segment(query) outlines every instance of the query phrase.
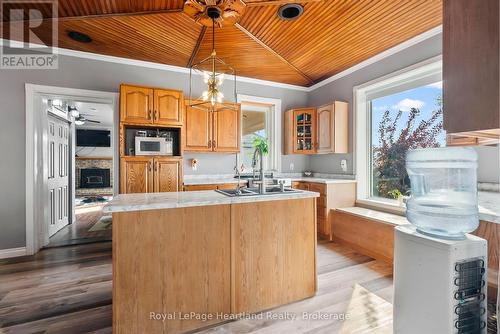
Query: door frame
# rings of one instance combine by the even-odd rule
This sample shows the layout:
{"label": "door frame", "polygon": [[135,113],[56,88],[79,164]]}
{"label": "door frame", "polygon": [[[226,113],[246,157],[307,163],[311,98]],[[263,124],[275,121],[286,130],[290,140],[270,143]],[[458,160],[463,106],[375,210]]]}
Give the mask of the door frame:
{"label": "door frame", "polygon": [[[118,134],[119,108],[119,94],[115,92],[107,92],[41,85],[25,83],[26,141],[26,167],[25,171],[26,177],[25,191],[26,211],[26,255],[33,255],[48,242],[48,230],[44,226],[46,207],[44,192],[47,188],[46,168],[43,167],[43,154],[44,144],[47,139],[45,135],[47,116],[47,112],[41,112],[43,105],[43,96],[56,96],[66,100],[74,100],[98,103],[104,103],[112,105],[113,113],[113,127],[111,133],[113,148],[113,186],[114,194],[118,192],[119,169],[118,156],[119,138]],[[71,221],[74,220],[74,177],[74,168],[75,164],[74,147],[71,147],[70,190],[72,200],[70,204]],[[70,123],[73,131],[74,124]]]}

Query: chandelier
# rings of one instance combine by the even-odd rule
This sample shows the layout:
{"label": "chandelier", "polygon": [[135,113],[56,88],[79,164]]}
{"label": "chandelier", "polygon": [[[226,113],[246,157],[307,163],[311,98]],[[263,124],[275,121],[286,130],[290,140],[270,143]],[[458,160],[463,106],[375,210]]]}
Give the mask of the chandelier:
{"label": "chandelier", "polygon": [[[216,25],[222,27],[223,10],[217,6],[207,6],[199,17],[201,23],[207,25],[209,21],[212,29],[212,49],[210,55],[201,61],[190,66],[189,106],[193,108],[214,112],[227,109],[232,110],[237,110],[236,76],[235,71],[231,66],[225,63],[222,59],[218,57],[215,48],[215,31]],[[202,77],[206,87],[201,96],[193,99],[193,91],[194,81]],[[232,102],[226,102],[223,91],[223,83],[226,91],[231,91],[231,98]]]}

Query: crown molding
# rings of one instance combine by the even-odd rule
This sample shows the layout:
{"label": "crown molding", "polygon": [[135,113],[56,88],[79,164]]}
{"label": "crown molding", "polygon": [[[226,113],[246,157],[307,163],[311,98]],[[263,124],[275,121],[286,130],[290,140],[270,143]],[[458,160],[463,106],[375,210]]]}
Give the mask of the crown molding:
{"label": "crown molding", "polygon": [[[300,91],[307,92],[311,92],[319,88],[346,76],[352,73],[402,51],[419,43],[442,33],[442,24],[380,53],[343,71],[336,74],[309,87],[288,84],[271,81],[240,76],[236,77],[238,81],[248,83]],[[182,67],[132,59],[98,54],[61,48],[53,48],[56,54],[61,55],[86,59],[108,62],[154,69],[173,72],[189,74],[189,68]],[[0,38],[0,45],[11,45],[15,47],[23,47],[24,43],[17,41],[11,41]],[[30,45],[30,47],[45,47],[40,45]]]}

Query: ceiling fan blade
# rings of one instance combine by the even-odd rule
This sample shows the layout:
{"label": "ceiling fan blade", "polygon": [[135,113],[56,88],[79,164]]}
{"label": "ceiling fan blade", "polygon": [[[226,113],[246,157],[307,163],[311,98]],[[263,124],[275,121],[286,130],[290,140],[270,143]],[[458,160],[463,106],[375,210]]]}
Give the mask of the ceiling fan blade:
{"label": "ceiling fan blade", "polygon": [[100,124],[102,122],[93,120],[85,119],[83,120],[86,122],[96,123]]}

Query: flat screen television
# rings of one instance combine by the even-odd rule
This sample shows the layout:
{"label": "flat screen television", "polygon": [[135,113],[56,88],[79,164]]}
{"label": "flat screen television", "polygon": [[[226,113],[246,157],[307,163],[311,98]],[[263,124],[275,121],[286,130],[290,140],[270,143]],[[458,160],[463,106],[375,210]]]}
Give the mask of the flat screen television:
{"label": "flat screen television", "polygon": [[111,147],[110,136],[110,131],[106,130],[77,129],[76,138],[76,146],[85,147]]}

